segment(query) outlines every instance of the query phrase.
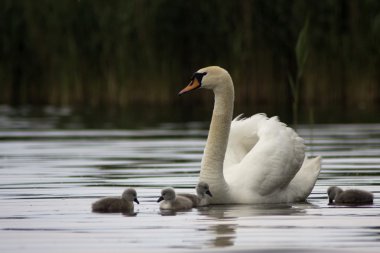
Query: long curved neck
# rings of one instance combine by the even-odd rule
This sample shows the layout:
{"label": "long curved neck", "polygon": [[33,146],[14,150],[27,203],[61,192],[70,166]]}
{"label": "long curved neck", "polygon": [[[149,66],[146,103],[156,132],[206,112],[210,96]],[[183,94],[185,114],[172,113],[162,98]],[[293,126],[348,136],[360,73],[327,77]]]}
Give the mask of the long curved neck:
{"label": "long curved neck", "polygon": [[200,180],[209,184],[211,191],[215,195],[212,199],[217,201],[227,191],[227,184],[224,178],[223,171],[223,166],[228,140],[233,113],[234,91],[231,78],[224,80],[225,84],[214,90],[215,98],[214,108],[212,117],[207,141],[201,165]]}

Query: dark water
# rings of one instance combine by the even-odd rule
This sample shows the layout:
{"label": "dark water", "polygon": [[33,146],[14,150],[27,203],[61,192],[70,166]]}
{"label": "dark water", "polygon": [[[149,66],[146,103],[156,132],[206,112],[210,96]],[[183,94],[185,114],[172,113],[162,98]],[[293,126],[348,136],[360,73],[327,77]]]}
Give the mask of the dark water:
{"label": "dark water", "polygon": [[[197,180],[202,152],[207,134],[207,124],[195,122],[185,123],[162,123],[152,126],[127,129],[95,129],[81,128],[80,121],[70,117],[70,111],[53,111],[49,117],[32,117],[27,113],[15,112],[8,108],[2,108],[0,122],[0,252],[130,252],[204,250],[218,251],[263,250],[277,251],[286,250],[293,251],[326,252],[330,250],[379,252],[380,243],[380,124],[355,124],[301,125],[298,130],[308,143],[308,155],[323,155],[322,172],[306,204],[250,205],[221,205],[174,213],[161,213],[156,202],[162,187],[172,186],[183,192],[192,192]],[[136,214],[132,216],[117,214],[95,214],[90,211],[91,203],[100,197],[120,194],[127,186],[134,186],[138,191],[140,203],[135,209]],[[371,206],[355,207],[336,207],[327,205],[326,188],[332,185],[338,185],[344,188],[354,187],[374,192],[375,204]],[[70,118],[68,123],[62,117]]]}

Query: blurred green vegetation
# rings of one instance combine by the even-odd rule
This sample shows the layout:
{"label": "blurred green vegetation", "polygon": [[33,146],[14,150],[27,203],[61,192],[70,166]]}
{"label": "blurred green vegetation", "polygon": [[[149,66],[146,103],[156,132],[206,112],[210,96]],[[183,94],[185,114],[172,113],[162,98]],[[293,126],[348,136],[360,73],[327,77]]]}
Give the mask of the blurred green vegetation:
{"label": "blurred green vegetation", "polygon": [[[263,105],[292,108],[292,91],[288,75],[298,79],[297,57],[295,51],[297,40],[307,17],[309,21],[307,32],[307,61],[303,62],[297,101],[302,107],[321,106],[337,106],[358,109],[380,105],[380,0],[238,0],[232,1],[210,0],[59,0],[1,0],[0,7],[0,103],[15,105],[98,106],[123,107],[138,103],[161,105],[172,105],[178,102],[176,94],[186,83],[194,71],[207,65],[221,65],[230,71],[235,83],[237,106],[245,107]],[[207,103],[208,95],[191,97],[199,103]]]}

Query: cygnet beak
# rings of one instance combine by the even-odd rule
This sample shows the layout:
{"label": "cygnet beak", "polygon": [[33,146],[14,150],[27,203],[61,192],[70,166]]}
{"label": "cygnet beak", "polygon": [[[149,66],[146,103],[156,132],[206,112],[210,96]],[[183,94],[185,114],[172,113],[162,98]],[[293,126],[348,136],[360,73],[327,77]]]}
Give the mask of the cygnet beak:
{"label": "cygnet beak", "polygon": [[156,201],[159,202],[160,202],[164,199],[161,195],[158,200]]}
{"label": "cygnet beak", "polygon": [[211,198],[212,196],[212,195],[210,191],[208,189],[205,193],[209,195]]}
{"label": "cygnet beak", "polygon": [[138,205],[139,203],[139,202],[137,198],[134,198],[134,203],[135,201]]}

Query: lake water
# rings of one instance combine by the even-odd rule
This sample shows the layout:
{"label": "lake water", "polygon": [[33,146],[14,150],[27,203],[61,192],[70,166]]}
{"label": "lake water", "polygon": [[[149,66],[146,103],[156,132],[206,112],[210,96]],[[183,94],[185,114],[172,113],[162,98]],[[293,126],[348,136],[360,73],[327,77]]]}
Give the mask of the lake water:
{"label": "lake water", "polygon": [[[175,123],[158,123],[153,126],[127,129],[93,129],[81,128],[74,119],[67,124],[62,123],[62,117],[69,117],[70,111],[53,111],[49,116],[37,117],[2,107],[0,113],[0,252],[144,252],[195,251],[199,250],[217,252],[221,251],[242,252],[260,251],[271,252],[328,252],[332,251],[353,252],[380,252],[380,124],[356,124],[302,125],[298,127],[299,134],[304,137],[308,146],[308,155],[323,155],[322,170],[316,185],[307,203],[268,205],[220,205],[174,213],[161,213],[156,202],[162,187],[173,186],[180,192],[194,192],[207,133],[207,123],[191,122],[179,124]],[[99,214],[91,212],[91,203],[100,197],[118,195],[128,186],[136,187],[140,204],[135,207],[136,214],[132,216],[117,214]],[[375,196],[375,205],[358,207],[337,207],[328,205],[326,190],[330,185],[338,185],[344,188],[355,187],[373,192]]]}

